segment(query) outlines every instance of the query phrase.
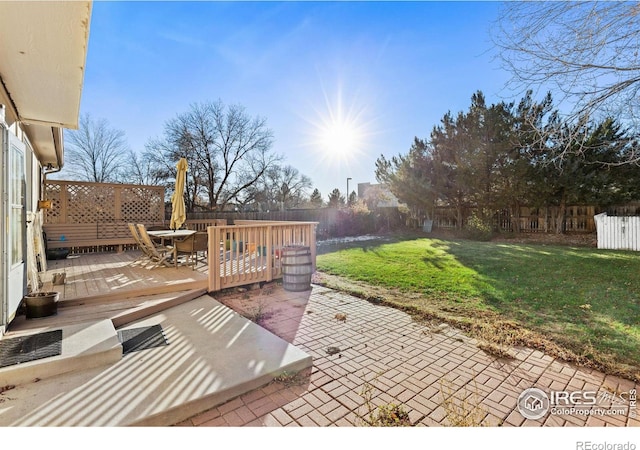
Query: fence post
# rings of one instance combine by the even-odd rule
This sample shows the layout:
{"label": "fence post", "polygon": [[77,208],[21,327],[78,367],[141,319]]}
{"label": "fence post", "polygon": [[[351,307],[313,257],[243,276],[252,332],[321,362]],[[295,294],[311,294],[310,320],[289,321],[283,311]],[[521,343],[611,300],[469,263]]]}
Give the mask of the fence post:
{"label": "fence post", "polygon": [[114,212],[114,222],[122,220],[122,193],[123,187],[114,187],[114,206],[113,204]]}

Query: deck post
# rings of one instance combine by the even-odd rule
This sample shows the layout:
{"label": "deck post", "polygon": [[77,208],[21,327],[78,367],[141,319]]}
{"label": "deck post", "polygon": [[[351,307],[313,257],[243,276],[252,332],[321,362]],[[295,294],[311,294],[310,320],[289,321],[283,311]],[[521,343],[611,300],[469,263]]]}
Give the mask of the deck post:
{"label": "deck post", "polygon": [[273,244],[272,227],[270,224],[266,226],[267,233],[266,231],[266,281],[271,282],[273,279],[273,268],[272,270],[273,264]]}
{"label": "deck post", "polygon": [[311,252],[312,266],[312,273],[316,272],[316,256],[317,252],[316,245],[316,223],[312,223],[308,225],[309,229],[309,244]]}
{"label": "deck post", "polygon": [[208,288],[209,292],[215,292],[220,290],[220,227],[212,226],[207,227],[208,237],[208,267],[209,277]]}

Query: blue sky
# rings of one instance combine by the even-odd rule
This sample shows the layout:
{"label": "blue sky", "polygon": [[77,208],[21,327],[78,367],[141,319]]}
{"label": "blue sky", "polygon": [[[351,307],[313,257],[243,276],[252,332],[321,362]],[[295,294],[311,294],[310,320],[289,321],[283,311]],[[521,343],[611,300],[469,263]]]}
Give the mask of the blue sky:
{"label": "blue sky", "polygon": [[496,2],[203,2],[96,1],[93,6],[81,113],[107,119],[112,127],[123,130],[132,149],[141,151],[149,140],[162,135],[165,122],[188,110],[194,102],[217,101],[245,106],[248,115],[265,117],[275,136],[274,151],[285,157],[285,162],[310,177],[325,199],[334,187],[346,192],[346,177],[351,177],[350,191],[360,182],[375,182],[375,160],[382,154],[389,156],[407,152],[415,136],[426,137],[447,111],[455,112],[469,108],[471,94],[482,89],[489,103],[502,100],[508,75],[492,60],[489,30],[501,6]]}

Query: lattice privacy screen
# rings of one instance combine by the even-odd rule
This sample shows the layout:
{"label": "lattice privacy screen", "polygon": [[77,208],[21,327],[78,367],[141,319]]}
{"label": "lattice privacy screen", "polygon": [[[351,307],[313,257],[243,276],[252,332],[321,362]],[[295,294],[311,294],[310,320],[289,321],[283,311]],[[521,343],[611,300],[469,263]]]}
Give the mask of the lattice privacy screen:
{"label": "lattice privacy screen", "polygon": [[164,188],[157,186],[110,184],[56,180],[46,180],[44,198],[52,201],[52,209],[46,210],[45,219],[45,224],[83,223],[128,222],[162,222],[164,218]]}

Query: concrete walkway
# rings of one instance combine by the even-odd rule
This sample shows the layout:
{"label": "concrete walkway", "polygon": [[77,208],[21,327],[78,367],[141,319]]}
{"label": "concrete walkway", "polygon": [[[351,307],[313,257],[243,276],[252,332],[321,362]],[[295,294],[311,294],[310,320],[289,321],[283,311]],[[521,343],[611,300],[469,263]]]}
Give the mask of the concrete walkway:
{"label": "concrete walkway", "polygon": [[[375,419],[377,405],[401,404],[413,425],[434,426],[457,424],[500,426],[640,426],[637,411],[629,402],[639,386],[631,381],[559,361],[538,351],[524,348],[514,349],[515,359],[500,359],[480,350],[473,339],[448,326],[429,327],[415,323],[406,313],[316,286],[310,291],[295,293],[275,286],[218,299],[224,304],[246,316],[251,316],[269,330],[313,357],[313,368],[241,395],[221,405],[177,424],[183,426],[362,426],[372,413]],[[579,405],[576,410],[551,410],[536,420],[524,418],[518,407],[518,400],[523,390],[537,386],[547,395],[552,391],[566,391],[581,396],[586,392],[597,392],[597,405]]]}
{"label": "concrete walkway", "polygon": [[[31,374],[31,382],[0,387],[0,427],[73,427],[164,426],[171,425],[268,383],[282,372],[303,370],[311,366],[311,357],[302,351],[236,313],[207,294],[127,325],[117,330],[161,325],[169,344],[124,355],[111,321],[81,323],[63,326],[64,346],[77,355],[63,355],[20,364],[20,371]],[[82,367],[75,367],[75,371],[42,378],[36,368],[43,362],[70,364],[78,357],[82,357]],[[96,357],[93,351],[104,344],[117,350],[117,358],[100,365],[90,364],[89,360]],[[104,330],[104,322],[108,322],[112,330]],[[73,341],[76,336],[80,338],[77,346]]]}

